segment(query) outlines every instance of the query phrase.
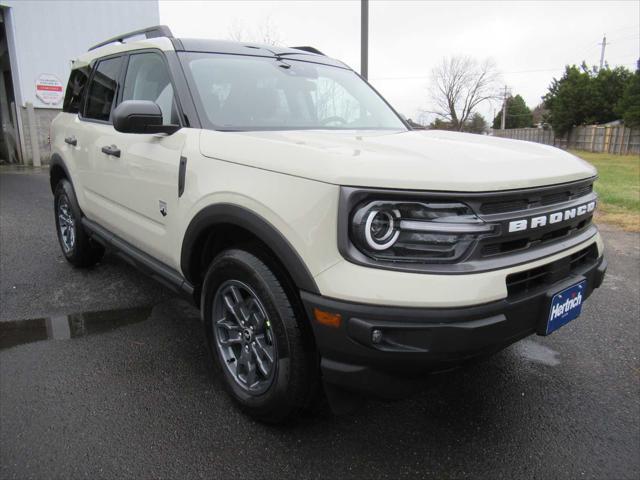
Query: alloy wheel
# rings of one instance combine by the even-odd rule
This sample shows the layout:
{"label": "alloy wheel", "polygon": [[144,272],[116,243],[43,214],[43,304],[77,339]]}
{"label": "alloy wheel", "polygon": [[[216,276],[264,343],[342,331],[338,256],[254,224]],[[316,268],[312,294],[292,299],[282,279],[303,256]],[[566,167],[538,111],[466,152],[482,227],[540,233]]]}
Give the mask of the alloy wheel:
{"label": "alloy wheel", "polygon": [[58,204],[58,222],[61,241],[65,253],[72,251],[75,245],[75,221],[68,200],[66,196],[62,196]]}
{"label": "alloy wheel", "polygon": [[215,331],[213,336],[224,367],[238,385],[247,393],[257,395],[264,393],[273,381],[277,360],[277,352],[274,335],[270,320],[260,299],[251,287],[237,280],[228,280],[220,286],[214,298],[212,327]]}

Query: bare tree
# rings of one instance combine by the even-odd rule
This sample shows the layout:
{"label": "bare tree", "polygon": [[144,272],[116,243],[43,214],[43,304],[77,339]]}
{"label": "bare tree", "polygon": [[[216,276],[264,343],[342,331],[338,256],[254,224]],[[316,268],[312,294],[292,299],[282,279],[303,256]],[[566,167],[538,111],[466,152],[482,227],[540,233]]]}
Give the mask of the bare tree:
{"label": "bare tree", "polygon": [[276,46],[282,45],[284,42],[283,38],[279,31],[272,21],[271,16],[268,16],[257,29],[252,32],[243,23],[237,19],[234,19],[228,29],[228,38],[235,41],[244,41],[253,42]]}
{"label": "bare tree", "polygon": [[283,44],[284,42],[283,38],[280,32],[275,25],[274,25],[270,16],[269,15],[258,29],[257,34],[257,41],[269,45],[278,46]]}
{"label": "bare tree", "polygon": [[462,131],[479,105],[486,101],[490,101],[499,97],[498,82],[500,77],[492,60],[486,60],[480,63],[470,57],[458,56],[449,58],[443,58],[441,64],[432,70],[430,91],[434,109],[427,112],[435,114],[450,123],[452,129]]}
{"label": "bare tree", "polygon": [[248,41],[247,34],[244,26],[241,21],[236,18],[234,18],[231,23],[228,29],[228,36],[230,40],[239,41]]}

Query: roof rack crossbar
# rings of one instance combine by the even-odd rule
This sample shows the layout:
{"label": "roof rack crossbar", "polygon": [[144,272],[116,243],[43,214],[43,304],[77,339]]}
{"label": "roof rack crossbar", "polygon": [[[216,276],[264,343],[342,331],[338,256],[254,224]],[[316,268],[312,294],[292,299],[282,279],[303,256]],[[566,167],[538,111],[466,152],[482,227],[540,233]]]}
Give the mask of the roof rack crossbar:
{"label": "roof rack crossbar", "polygon": [[325,54],[314,47],[308,46],[298,46],[296,47],[290,47],[290,48],[320,55],[325,56],[327,56]]}
{"label": "roof rack crossbar", "polygon": [[90,51],[109,44],[117,42],[124,43],[124,40],[133,37],[140,35],[145,35],[146,39],[162,37],[173,38],[173,34],[167,25],[159,25],[157,26],[149,27],[120,35],[109,39],[93,46],[88,49]]}

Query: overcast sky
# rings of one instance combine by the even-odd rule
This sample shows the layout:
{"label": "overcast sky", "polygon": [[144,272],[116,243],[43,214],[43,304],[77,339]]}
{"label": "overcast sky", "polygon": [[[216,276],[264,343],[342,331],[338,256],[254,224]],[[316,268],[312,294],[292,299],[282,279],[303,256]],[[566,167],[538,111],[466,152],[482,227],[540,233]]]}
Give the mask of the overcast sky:
{"label": "overcast sky", "polygon": [[[539,103],[553,77],[560,77],[565,65],[586,61],[590,65],[599,63],[602,35],[607,34],[606,61],[612,66],[623,65],[633,70],[640,53],[640,1],[461,2],[401,1],[382,1],[370,0],[370,27],[369,80],[401,113],[416,119],[421,111],[430,107],[428,91],[430,71],[444,56],[467,55],[478,59],[493,58],[512,94],[521,94],[531,109]],[[285,46],[311,45],[360,71],[360,1],[221,1],[199,2],[159,0],[161,23],[169,25],[176,36],[228,39],[232,31],[244,30],[248,39],[270,24]],[[499,105],[486,104],[480,110],[489,122]]]}

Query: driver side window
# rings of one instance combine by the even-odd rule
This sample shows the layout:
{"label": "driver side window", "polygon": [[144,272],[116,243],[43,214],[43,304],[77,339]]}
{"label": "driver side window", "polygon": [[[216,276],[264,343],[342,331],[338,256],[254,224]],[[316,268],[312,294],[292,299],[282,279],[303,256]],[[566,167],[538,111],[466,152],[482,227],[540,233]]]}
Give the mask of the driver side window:
{"label": "driver side window", "polygon": [[155,102],[161,109],[163,117],[163,124],[179,124],[178,113],[175,105],[173,89],[167,68],[162,58],[157,53],[142,53],[131,55],[128,64],[124,84],[122,100],[146,100]]}

